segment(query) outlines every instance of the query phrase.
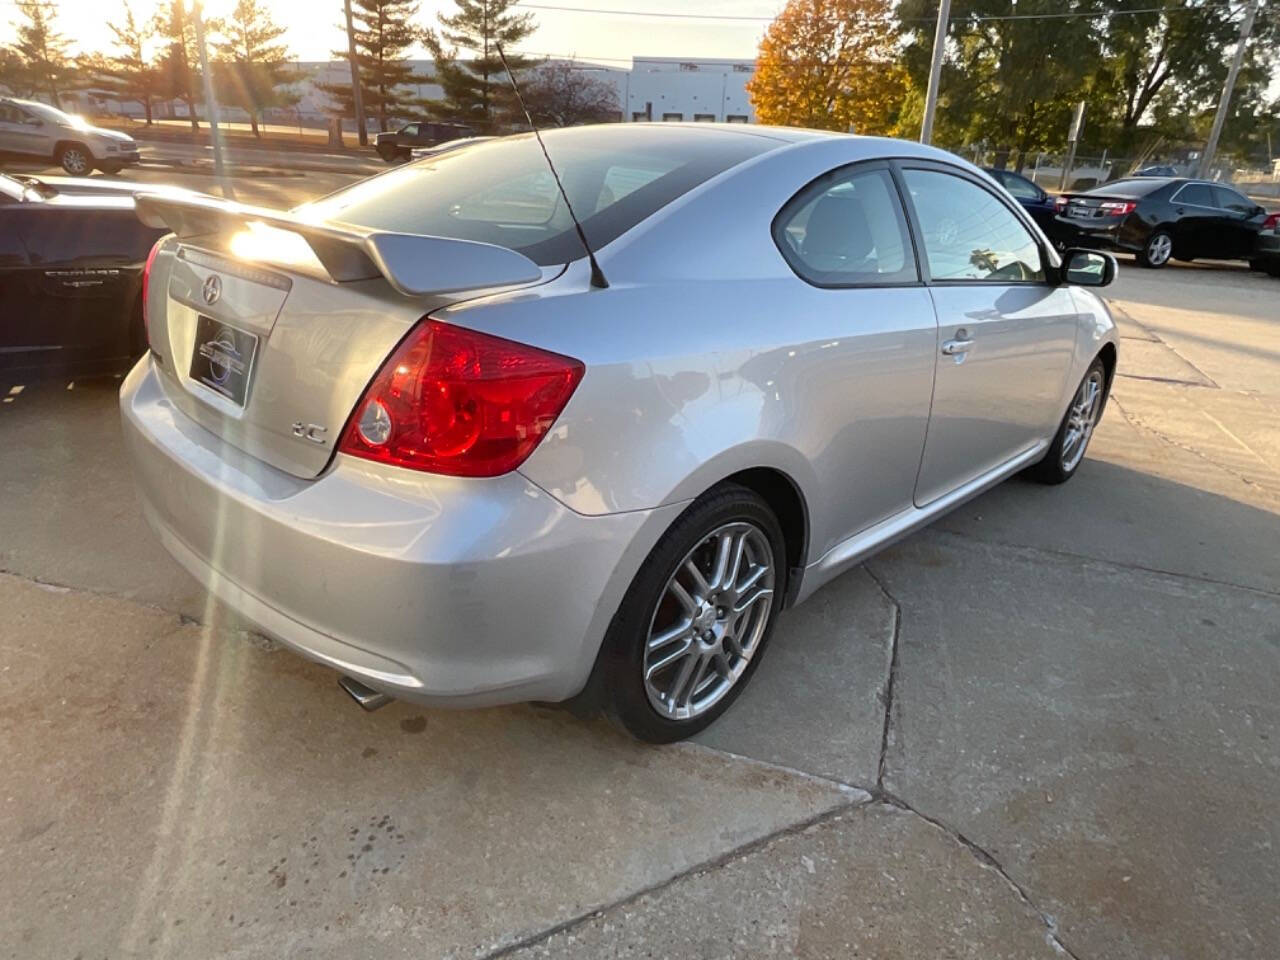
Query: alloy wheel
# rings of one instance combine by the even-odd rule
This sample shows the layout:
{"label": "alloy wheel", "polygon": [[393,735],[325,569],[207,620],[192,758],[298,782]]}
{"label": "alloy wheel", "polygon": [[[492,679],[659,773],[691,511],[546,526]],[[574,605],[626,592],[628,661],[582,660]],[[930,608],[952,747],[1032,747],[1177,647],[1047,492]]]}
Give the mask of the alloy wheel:
{"label": "alloy wheel", "polygon": [[1069,473],[1075,469],[1083,457],[1087,446],[1099,418],[1103,391],[1103,375],[1101,370],[1095,368],[1086,377],[1078,389],[1068,413],[1065,433],[1062,444],[1061,464],[1064,472]]}
{"label": "alloy wheel", "polygon": [[775,558],[766,534],[752,522],[736,521],[716,528],[686,554],[669,578],[650,619],[642,665],[644,687],[650,704],[663,718],[686,721],[706,713],[734,687],[758,649],[769,623],[776,576]]}
{"label": "alloy wheel", "polygon": [[1148,241],[1147,252],[1147,260],[1153,265],[1159,266],[1168,261],[1172,254],[1173,245],[1171,237],[1164,233],[1158,233]]}
{"label": "alloy wheel", "polygon": [[75,174],[82,174],[87,172],[89,166],[87,158],[83,151],[77,148],[72,147],[64,150],[62,155],[61,164],[68,173]]}

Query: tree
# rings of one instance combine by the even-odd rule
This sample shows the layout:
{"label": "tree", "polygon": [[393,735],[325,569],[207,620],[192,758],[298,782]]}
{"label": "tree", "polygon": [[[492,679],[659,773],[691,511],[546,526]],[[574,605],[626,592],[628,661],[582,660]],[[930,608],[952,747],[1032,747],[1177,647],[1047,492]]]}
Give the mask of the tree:
{"label": "tree", "polygon": [[[1033,151],[1063,144],[1074,103],[1086,97],[1089,73],[1099,56],[1098,17],[1059,15],[1096,9],[1091,0],[1025,0],[1017,6],[1017,19],[1009,19],[1008,0],[972,0],[948,24],[950,58],[943,68],[934,141],[958,146],[976,141],[992,143],[996,149],[995,165],[1003,166],[1015,151],[1019,169]],[[902,56],[914,87],[925,88],[935,28],[936,5],[930,0],[902,0],[899,10],[909,42]],[[1035,19],[1036,14],[1054,15],[1052,20]]]}
{"label": "tree", "polygon": [[[394,117],[399,109],[416,101],[403,87],[415,83],[415,72],[404,56],[419,38],[419,31],[411,24],[419,9],[416,0],[352,0],[353,29],[364,109],[374,111],[380,130],[386,131],[389,118]],[[337,101],[336,113],[342,116],[355,116],[353,89],[349,83],[319,84],[321,90]],[[348,49],[333,50],[334,57],[349,62]],[[341,28],[345,35],[345,23]]]}
{"label": "tree", "polygon": [[[621,109],[617,88],[614,84],[571,61],[545,62],[527,73],[521,80],[521,92],[531,115],[537,125],[560,127],[613,120]],[[523,115],[516,115],[517,123],[524,121]]]}
{"label": "tree", "polygon": [[168,42],[158,66],[159,89],[165,97],[183,99],[187,107],[192,131],[199,129],[195,104],[195,100],[200,81],[195,65],[199,61],[194,24],[186,13],[184,0],[170,0],[169,5],[156,13],[153,25],[155,35]]}
{"label": "tree", "polygon": [[756,71],[746,88],[761,122],[873,134],[892,132],[906,92],[906,76],[897,62],[897,32],[889,0],[791,0],[767,30],[759,48]]}
{"label": "tree", "polygon": [[147,45],[154,32],[154,22],[140,22],[135,18],[132,8],[125,1],[123,21],[119,23],[108,23],[117,52],[111,55],[93,54],[81,59],[81,70],[95,85],[118,100],[138,102],[144,109],[146,125],[151,126],[153,121],[152,102],[160,87],[159,72],[147,53]]}
{"label": "tree", "polygon": [[215,26],[222,38],[213,45],[218,60],[215,69],[219,89],[228,102],[245,110],[249,115],[253,136],[259,137],[259,116],[264,108],[297,101],[281,88],[293,78],[287,64],[289,55],[287,46],[279,41],[287,30],[274,22],[268,10],[257,0],[238,0],[230,17]]}
{"label": "tree", "polygon": [[[494,124],[496,112],[509,108],[511,96],[507,79],[497,48],[501,45],[513,72],[528,67],[529,61],[507,50],[531,34],[536,29],[533,14],[509,12],[518,0],[455,0],[457,11],[452,14],[438,14],[440,31],[427,30],[423,40],[435,62],[436,80],[443,88],[444,99],[427,104],[433,115],[464,122],[487,129]],[[459,58],[459,51],[471,52],[474,56],[466,61]]]}
{"label": "tree", "polygon": [[55,29],[56,5],[44,0],[19,0],[17,5],[23,20],[15,23],[17,41],[11,46],[11,60],[16,60],[18,76],[25,77],[25,84],[31,92],[38,90],[49,94],[54,106],[60,106],[59,90],[72,82],[75,72],[69,53],[69,41]]}

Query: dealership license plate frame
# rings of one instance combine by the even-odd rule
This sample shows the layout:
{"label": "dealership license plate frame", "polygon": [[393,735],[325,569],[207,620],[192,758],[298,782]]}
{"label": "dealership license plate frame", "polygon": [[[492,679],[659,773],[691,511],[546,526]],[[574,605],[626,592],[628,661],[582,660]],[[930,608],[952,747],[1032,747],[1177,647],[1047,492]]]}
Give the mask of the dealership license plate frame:
{"label": "dealership license plate frame", "polygon": [[196,333],[188,374],[189,378],[241,408],[245,406],[253,376],[260,339],[258,335],[203,314],[197,314]]}

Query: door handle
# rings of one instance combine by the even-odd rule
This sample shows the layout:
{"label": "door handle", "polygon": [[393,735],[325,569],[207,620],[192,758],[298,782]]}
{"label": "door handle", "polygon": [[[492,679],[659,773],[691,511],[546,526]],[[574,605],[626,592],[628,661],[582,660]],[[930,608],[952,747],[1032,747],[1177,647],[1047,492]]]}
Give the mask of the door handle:
{"label": "door handle", "polygon": [[966,332],[962,330],[957,332],[957,337],[946,341],[942,344],[941,351],[944,355],[950,356],[961,355],[968,351],[973,345],[974,341],[966,336]]}

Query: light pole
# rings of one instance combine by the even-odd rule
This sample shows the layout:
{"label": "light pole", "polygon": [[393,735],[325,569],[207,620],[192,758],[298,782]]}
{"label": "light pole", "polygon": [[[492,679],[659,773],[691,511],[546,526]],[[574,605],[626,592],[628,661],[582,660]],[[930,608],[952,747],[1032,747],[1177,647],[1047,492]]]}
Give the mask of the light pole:
{"label": "light pole", "polygon": [[1198,176],[1203,179],[1208,178],[1235,84],[1258,7],[1258,0],[1251,0],[1241,25],[1237,47],[1225,81],[1223,92],[1217,109],[1209,136],[1199,165]]}
{"label": "light pole", "polygon": [[947,28],[949,18],[950,0],[940,0],[940,4],[936,29],[920,139],[923,144],[931,144],[942,62],[944,57]]}
{"label": "light pole", "polygon": [[214,160],[214,171],[225,197],[234,199],[234,190],[224,168],[218,105],[215,97],[213,81],[210,69],[200,0],[193,0],[191,12],[196,34],[197,47],[203,83],[204,98],[209,113],[208,120]]}

